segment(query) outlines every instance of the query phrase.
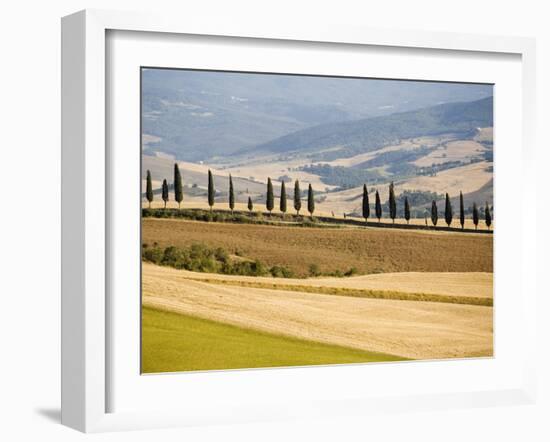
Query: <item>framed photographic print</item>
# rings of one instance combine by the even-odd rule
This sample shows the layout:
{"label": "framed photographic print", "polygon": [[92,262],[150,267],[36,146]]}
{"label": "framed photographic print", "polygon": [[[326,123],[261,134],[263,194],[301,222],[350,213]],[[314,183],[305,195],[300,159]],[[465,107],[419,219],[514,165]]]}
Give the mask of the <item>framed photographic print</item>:
{"label": "framed photographic print", "polygon": [[[534,392],[533,345],[535,296],[528,249],[534,246],[534,233],[522,222],[525,211],[507,217],[509,203],[533,208],[527,171],[533,159],[534,49],[530,39],[339,28],[257,28],[245,23],[218,24],[102,11],[84,11],[63,19],[63,423],[86,432],[320,416],[367,414],[374,410],[391,411],[531,402]],[[522,186],[510,178],[523,172]]]}

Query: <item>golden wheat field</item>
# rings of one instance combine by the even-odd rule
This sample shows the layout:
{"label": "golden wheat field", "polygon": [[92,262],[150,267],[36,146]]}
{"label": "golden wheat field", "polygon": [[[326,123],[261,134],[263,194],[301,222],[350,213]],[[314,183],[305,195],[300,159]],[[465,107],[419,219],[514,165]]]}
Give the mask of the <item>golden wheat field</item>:
{"label": "golden wheat field", "polygon": [[162,247],[172,246],[185,247],[195,243],[202,243],[212,247],[222,247],[229,253],[253,260],[259,260],[270,266],[286,266],[298,276],[308,275],[310,264],[316,264],[322,273],[338,271],[344,272],[354,267],[359,274],[402,272],[492,272],[493,258],[493,235],[483,235],[429,231],[418,231],[376,228],[326,228],[199,222],[174,219],[164,219],[144,218],[142,222],[142,242],[150,246],[156,244]]}
{"label": "golden wheat field", "polygon": [[343,297],[290,290],[286,291],[221,285],[186,279],[182,271],[143,263],[143,306],[155,308],[273,334],[363,350],[383,353],[406,358],[419,359],[490,356],[493,350],[492,307],[415,301],[400,301]]}
{"label": "golden wheat field", "polygon": [[493,163],[486,161],[479,162],[458,167],[440,172],[435,176],[421,176],[413,178],[402,184],[396,184],[396,193],[398,194],[407,189],[412,189],[424,191],[430,191],[433,189],[437,189],[439,193],[448,193],[452,197],[458,196],[460,191],[466,194],[477,191],[493,178],[493,174],[492,169]]}
{"label": "golden wheat field", "polygon": [[[265,276],[260,278],[252,276],[230,275],[194,272],[180,269],[177,273],[171,273],[171,279],[203,281],[208,283],[238,286],[256,285],[268,288],[272,286],[292,286],[299,291],[302,287],[310,289],[321,288],[338,288],[377,291],[384,292],[419,293],[460,297],[493,298],[493,274],[486,272],[409,272],[376,274],[345,277],[311,277],[306,279],[300,278],[277,278]],[[155,270],[162,273],[165,267],[154,266]],[[148,267],[153,264],[143,263]],[[150,268],[147,272],[154,272]]]}

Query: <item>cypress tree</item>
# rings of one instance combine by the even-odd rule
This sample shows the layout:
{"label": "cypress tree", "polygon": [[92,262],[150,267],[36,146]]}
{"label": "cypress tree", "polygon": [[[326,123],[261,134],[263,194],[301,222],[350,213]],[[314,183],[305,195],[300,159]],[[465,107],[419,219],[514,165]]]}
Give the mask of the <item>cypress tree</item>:
{"label": "cypress tree", "polygon": [[268,178],[267,185],[267,186],[266,207],[269,212],[270,216],[274,206],[274,201],[273,188],[272,183],[270,178]]}
{"label": "cypress tree", "polygon": [[472,212],[472,219],[475,226],[476,231],[478,226],[479,220],[479,214],[477,206],[475,202],[474,201]]}
{"label": "cypress tree", "polygon": [[435,200],[432,201],[431,214],[431,219],[434,226],[436,226],[438,221],[438,212],[437,205]]}
{"label": "cypress tree", "polygon": [[450,198],[448,193],[446,193],[445,208],[445,221],[449,228],[452,222],[453,212],[451,203]]}
{"label": "cypress tree", "polygon": [[382,208],[379,194],[378,190],[376,190],[375,197],[375,212],[377,219],[378,217],[378,222],[380,222],[382,215]]}
{"label": "cypress tree", "polygon": [[363,187],[362,208],[362,214],[364,218],[366,223],[368,222],[368,219],[370,215],[370,208],[368,192],[366,184],[365,183]]}
{"label": "cypress tree", "polygon": [[294,192],[294,209],[296,210],[296,214],[299,215],[299,212],[301,208],[301,192],[298,179],[295,181]]}
{"label": "cypress tree", "polygon": [[230,173],[229,178],[229,205],[231,212],[232,215],[233,213],[233,212],[235,204],[234,190],[233,186],[232,177]]}
{"label": "cypress tree", "polygon": [[490,228],[492,221],[492,219],[489,207],[487,202],[486,201],[485,214],[485,222],[488,230]]}
{"label": "cypress tree", "polygon": [[253,208],[253,205],[251,197],[249,195],[248,200],[248,208],[249,212],[252,212]]}
{"label": "cypress tree", "polygon": [[314,194],[313,191],[311,184],[309,184],[308,191],[308,212],[310,213],[310,217],[313,217],[313,215],[315,208]]}
{"label": "cypress tree", "polygon": [[162,185],[162,198],[164,202],[164,209],[166,209],[166,205],[169,198],[169,191],[167,181],[168,180],[164,179]]}
{"label": "cypress tree", "polygon": [[286,213],[287,209],[287,199],[286,192],[285,183],[283,180],[281,185],[280,202],[280,211],[284,214]]}
{"label": "cypress tree", "polygon": [[464,229],[465,220],[464,203],[462,191],[460,191],[460,220],[461,228]]}
{"label": "cypress tree", "polygon": [[213,176],[211,171],[209,168],[208,173],[208,205],[210,206],[210,210],[211,212],[214,204],[214,201],[215,193]]}
{"label": "cypress tree", "polygon": [[147,170],[146,179],[146,200],[147,198],[149,204],[149,208],[151,208],[151,203],[153,200],[153,196],[152,181],[151,174],[149,170]]}
{"label": "cypress tree", "polygon": [[404,217],[407,222],[407,224],[409,224],[410,216],[410,208],[408,198],[409,197],[405,196],[404,207]]}
{"label": "cypress tree", "polygon": [[183,199],[183,192],[182,179],[178,164],[176,162],[174,165],[174,192],[175,200],[178,204],[178,208],[181,208],[181,203]]}
{"label": "cypress tree", "polygon": [[395,183],[391,182],[389,188],[389,204],[390,218],[392,219],[392,223],[396,222],[395,221],[397,209],[396,211],[396,202],[394,188],[394,184]]}

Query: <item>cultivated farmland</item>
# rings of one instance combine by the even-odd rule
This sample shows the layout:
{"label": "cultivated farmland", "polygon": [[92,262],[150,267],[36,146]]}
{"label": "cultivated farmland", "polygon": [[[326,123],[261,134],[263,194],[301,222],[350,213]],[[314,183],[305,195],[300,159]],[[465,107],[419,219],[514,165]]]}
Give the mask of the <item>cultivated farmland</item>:
{"label": "cultivated farmland", "polygon": [[222,247],[230,253],[253,260],[257,259],[271,266],[276,265],[289,267],[297,276],[308,276],[310,264],[317,264],[321,273],[340,271],[344,272],[353,267],[361,274],[397,272],[492,272],[493,251],[492,236],[456,233],[372,228],[299,228],[295,227],[196,222],[181,220],[144,218],[142,222],[142,240],[150,246],[156,243],[162,247],[174,246],[183,247],[202,242],[211,247]]}
{"label": "cultivated farmland", "polygon": [[[188,248],[195,244],[224,249],[232,261],[258,260],[272,266],[284,266],[296,274],[294,278],[230,275],[189,271],[142,262],[143,340],[143,371],[148,372],[386,361],[491,356],[493,351],[493,311],[492,236],[462,233],[354,227],[328,228],[206,222],[171,219],[143,218],[143,243],[160,250],[170,246]],[[320,275],[355,267],[357,276],[339,277],[310,277],[310,264],[317,264]]]}
{"label": "cultivated farmland", "polygon": [[183,279],[178,270],[144,264],[143,269],[143,306],[169,311],[273,334],[363,350],[388,354],[403,358],[421,359],[484,356],[492,356],[492,307],[416,301],[400,301],[344,297],[290,290],[286,291],[227,286]]}

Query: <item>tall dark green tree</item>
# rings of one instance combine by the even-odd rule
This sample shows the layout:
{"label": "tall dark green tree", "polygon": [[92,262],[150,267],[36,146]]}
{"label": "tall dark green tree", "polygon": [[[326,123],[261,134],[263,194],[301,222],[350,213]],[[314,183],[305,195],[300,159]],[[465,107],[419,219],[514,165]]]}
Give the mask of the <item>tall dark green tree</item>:
{"label": "tall dark green tree", "polygon": [[280,211],[284,214],[286,213],[287,209],[287,200],[285,183],[283,180],[281,185],[280,202]]}
{"label": "tall dark green tree", "polygon": [[450,194],[446,193],[445,206],[445,221],[449,228],[451,224],[453,216],[453,211],[452,206],[449,195]]}
{"label": "tall dark green tree", "polygon": [[435,200],[433,200],[432,202],[431,213],[431,217],[432,223],[435,227],[437,225],[438,219],[438,210],[437,205]]}
{"label": "tall dark green tree", "polygon": [[248,200],[248,208],[249,212],[252,212],[253,208],[253,203],[251,198],[249,195]]}
{"label": "tall dark green tree", "polygon": [[233,184],[232,177],[230,173],[229,178],[229,207],[232,215],[234,210],[235,204],[235,200]]}
{"label": "tall dark green tree", "polygon": [[488,203],[486,201],[485,212],[485,221],[487,228],[488,229],[489,229],[492,223],[492,218]]}
{"label": "tall dark green tree", "polygon": [[270,216],[274,206],[274,201],[273,186],[270,178],[268,178],[267,185],[266,205],[267,211],[268,209]]}
{"label": "tall dark green tree", "polygon": [[296,214],[299,215],[299,211],[301,210],[301,192],[298,179],[295,181],[294,190],[294,209],[296,210]]}
{"label": "tall dark green tree", "polygon": [[168,186],[167,181],[168,180],[164,179],[162,185],[162,198],[164,202],[164,209],[166,209],[167,202],[169,199],[169,190]]}
{"label": "tall dark green tree", "polygon": [[211,170],[208,170],[208,204],[210,208],[211,212],[214,204],[215,194],[214,182],[213,177]]}
{"label": "tall dark green tree", "polygon": [[362,208],[362,215],[365,220],[366,224],[370,215],[370,206],[368,192],[366,184],[365,183],[363,187]]}
{"label": "tall dark green tree", "polygon": [[382,207],[378,190],[376,190],[375,197],[375,214],[378,219],[378,222],[380,222],[382,215]]}
{"label": "tall dark green tree", "polygon": [[394,224],[397,213],[396,205],[396,201],[394,188],[394,184],[395,183],[391,182],[389,188],[389,207],[390,217],[392,220],[392,224],[393,222]]}
{"label": "tall dark green tree", "polygon": [[177,163],[175,163],[174,166],[174,194],[175,200],[178,204],[178,208],[181,208],[181,203],[183,199],[183,192],[182,177]]}
{"label": "tall dark green tree", "polygon": [[409,197],[405,196],[404,205],[404,217],[407,222],[407,224],[409,224],[410,218],[411,216],[409,203],[408,198]]}
{"label": "tall dark green tree", "polygon": [[479,222],[479,213],[478,208],[476,203],[474,201],[473,205],[472,214],[472,219],[476,230],[477,230]]}
{"label": "tall dark green tree", "polygon": [[309,184],[308,191],[308,212],[310,213],[310,217],[313,217],[313,214],[315,210],[315,206],[314,193],[311,184]]}
{"label": "tall dark green tree", "polygon": [[464,229],[465,220],[464,201],[462,191],[460,191],[460,220],[461,228]]}
{"label": "tall dark green tree", "polygon": [[149,208],[151,208],[151,201],[152,203],[154,197],[153,193],[152,184],[152,179],[151,174],[149,170],[147,170],[146,177],[146,198],[149,204]]}

